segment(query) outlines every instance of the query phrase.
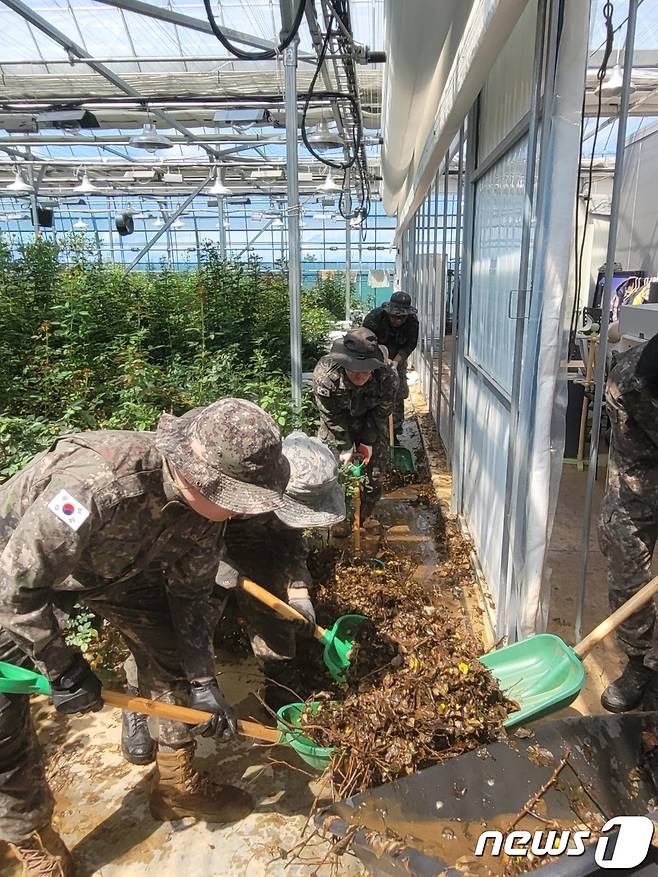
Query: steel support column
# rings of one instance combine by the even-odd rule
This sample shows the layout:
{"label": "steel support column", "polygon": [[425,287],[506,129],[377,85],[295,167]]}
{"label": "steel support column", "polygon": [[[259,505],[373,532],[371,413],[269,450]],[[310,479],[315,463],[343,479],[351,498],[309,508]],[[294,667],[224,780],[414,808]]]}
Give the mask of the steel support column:
{"label": "steel support column", "polygon": [[453,487],[451,509],[453,514],[463,514],[465,456],[464,452],[466,419],[466,396],[468,375],[466,358],[468,347],[467,327],[470,308],[475,200],[475,187],[473,176],[476,166],[479,99],[473,106],[469,114],[467,124],[466,165],[464,187],[464,249],[462,286],[460,296],[458,318],[460,329],[457,341],[455,361],[455,423],[453,455]]}
{"label": "steel support column", "polygon": [[[434,328],[436,321],[437,295],[437,264],[439,239],[438,234],[439,200],[440,180],[441,174],[439,168],[434,180],[433,187],[430,191],[433,195],[433,213],[434,219],[432,249],[433,254],[434,278],[431,300],[430,361],[428,404],[429,412],[433,417],[434,386],[436,382],[434,376]],[[440,410],[440,382],[437,387],[439,393],[437,411]],[[439,425],[438,416],[437,414],[436,425],[438,431]]]}
{"label": "steel support column", "polygon": [[587,485],[581,545],[581,560],[576,623],[576,638],[581,640],[587,579],[594,484],[597,472],[601,419],[605,382],[608,337],[607,332],[611,305],[614,268],[624,167],[626,139],[637,15],[640,0],[629,0],[628,17],[623,67],[622,91],[620,99],[614,174],[611,201],[604,288],[602,303],[601,331],[598,349],[595,376],[595,389]]}
{"label": "steel support column", "polygon": [[284,52],[287,161],[288,233],[288,263],[290,323],[291,385],[293,404],[297,407],[301,407],[302,391],[301,284],[300,204],[299,199],[298,158],[297,69],[297,38]]}
{"label": "steel support column", "polygon": [[224,196],[218,196],[218,215],[219,233],[220,255],[221,259],[226,259],[227,250],[226,243],[226,229],[224,225],[225,219],[225,201]]}
{"label": "steel support column", "polygon": [[[509,595],[515,596],[522,584],[516,580],[514,568],[509,566],[518,534],[511,524],[515,517],[516,504],[525,502],[525,495],[519,494],[519,484],[524,482],[519,476],[519,467],[527,468],[527,461],[520,458],[518,428],[522,359],[526,320],[526,302],[529,297],[530,255],[534,214],[534,200],[539,129],[542,97],[546,22],[548,10],[547,0],[538,0],[533,68],[533,87],[528,122],[523,212],[518,290],[510,290],[510,298],[516,291],[514,358],[510,397],[511,402],[506,473],[500,571],[501,593],[507,601]],[[550,18],[551,36],[551,48],[554,44],[555,13]],[[505,617],[507,610],[507,605],[497,607],[499,621]]]}
{"label": "steel support column", "polygon": [[452,453],[454,445],[455,397],[456,359],[457,340],[460,330],[458,316],[461,285],[461,274],[463,261],[461,257],[462,214],[464,162],[465,124],[461,125],[459,136],[459,145],[458,176],[456,202],[456,222],[454,271],[453,277],[451,311],[451,337],[449,407],[449,437],[446,457],[449,466],[452,470]]}
{"label": "steel support column", "polygon": [[[351,228],[349,223],[349,219],[345,219],[345,246],[346,250],[345,263],[345,321],[351,322]],[[344,192],[340,195],[341,199],[346,198],[349,202],[350,182],[350,172],[348,168],[345,177],[345,185]],[[349,207],[345,212],[349,214]]]}
{"label": "steel support column", "polygon": [[443,226],[442,247],[443,251],[440,302],[441,300],[441,312],[439,316],[439,334],[438,379],[437,415],[436,426],[440,438],[441,407],[444,400],[443,393],[443,362],[445,331],[446,297],[447,287],[448,241],[448,206],[449,184],[450,150],[448,150],[445,157],[443,197]]}

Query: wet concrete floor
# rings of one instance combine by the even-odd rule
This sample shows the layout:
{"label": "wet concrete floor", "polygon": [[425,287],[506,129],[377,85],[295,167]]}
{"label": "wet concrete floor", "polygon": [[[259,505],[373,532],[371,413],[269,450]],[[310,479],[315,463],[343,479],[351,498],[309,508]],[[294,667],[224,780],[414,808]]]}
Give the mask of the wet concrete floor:
{"label": "wet concrete floor", "polygon": [[[252,877],[276,875],[298,877],[310,874],[326,855],[329,845],[315,841],[295,859],[288,853],[298,845],[318,788],[316,775],[305,773],[305,765],[286,747],[262,745],[242,738],[225,745],[201,738],[197,751],[199,766],[219,782],[233,783],[249,791],[256,803],[253,813],[242,821],[224,827],[187,820],[164,824],[153,820],[148,809],[151,768],[126,764],[120,753],[120,712],[109,708],[87,717],[59,717],[43,699],[35,704],[35,718],[48,761],[49,778],[56,798],[55,824],[74,855],[78,877],[130,877],[137,874],[167,877],[182,874]],[[259,673],[253,658],[238,665],[224,665],[220,683],[241,717],[271,723],[248,692],[258,684]],[[336,873],[342,877],[356,877],[365,873],[356,858],[344,856]],[[0,852],[0,874],[4,877],[19,877],[21,870],[5,849]],[[316,872],[322,877],[331,873],[328,864]]]}

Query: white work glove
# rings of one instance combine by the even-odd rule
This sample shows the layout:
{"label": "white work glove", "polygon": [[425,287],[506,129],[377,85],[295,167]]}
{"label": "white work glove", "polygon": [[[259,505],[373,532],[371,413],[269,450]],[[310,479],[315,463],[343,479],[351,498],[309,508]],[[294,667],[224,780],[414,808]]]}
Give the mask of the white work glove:
{"label": "white work glove", "polygon": [[238,587],[240,578],[239,572],[232,566],[223,561],[220,561],[218,567],[215,582],[221,587],[228,590]]}
{"label": "white work glove", "polygon": [[314,607],[310,597],[307,591],[291,590],[288,594],[288,604],[303,616],[306,622],[303,626],[306,633],[313,635],[316,624],[316,620]]}
{"label": "white work glove", "polygon": [[352,459],[354,455],[355,451],[354,445],[349,449],[341,452],[339,456],[339,461],[342,465],[349,463]]}

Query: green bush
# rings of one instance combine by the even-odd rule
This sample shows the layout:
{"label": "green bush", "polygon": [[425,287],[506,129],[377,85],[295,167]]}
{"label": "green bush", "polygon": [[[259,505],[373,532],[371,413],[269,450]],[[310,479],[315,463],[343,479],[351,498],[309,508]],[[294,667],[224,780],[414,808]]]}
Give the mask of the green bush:
{"label": "green bush", "polygon": [[[40,239],[22,247],[18,258],[13,258],[7,245],[0,240],[0,481],[10,476],[62,432],[89,429],[153,429],[162,410],[178,413],[232,394],[258,402],[273,415],[285,433],[295,428],[315,429],[315,410],[307,390],[301,410],[295,410],[290,402],[289,311],[286,271],[265,269],[259,260],[221,259],[215,246],[205,243],[198,269],[178,273],[165,266],[155,273],[126,273],[122,267],[97,261],[79,234],[57,242]],[[325,351],[328,332],[342,311],[342,292],[337,281],[320,281],[302,295],[303,367],[309,370]]]}

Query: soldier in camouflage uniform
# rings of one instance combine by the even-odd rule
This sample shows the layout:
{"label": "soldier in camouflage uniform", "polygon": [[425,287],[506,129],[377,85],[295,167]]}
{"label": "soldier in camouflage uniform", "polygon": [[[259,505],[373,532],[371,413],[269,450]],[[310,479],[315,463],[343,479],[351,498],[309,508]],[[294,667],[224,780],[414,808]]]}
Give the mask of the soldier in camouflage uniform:
{"label": "soldier in camouflage uniform", "polygon": [[[235,517],[228,523],[225,531],[224,550],[217,574],[218,591],[225,596],[233,588],[240,614],[244,621],[255,655],[260,658],[266,680],[265,699],[270,709],[276,709],[292,700],[291,691],[300,691],[298,675],[293,662],[295,655],[295,625],[278,618],[273,612],[237,587],[240,577],[244,576],[258,583],[295,608],[314,626],[315,614],[308,590],[311,580],[307,566],[303,530],[307,528],[327,528],[345,518],[345,501],[343,489],[338,482],[336,461],[330,450],[316,438],[311,438],[300,432],[294,432],[283,441],[283,452],[290,465],[290,478],[285,492],[283,505],[272,513],[249,517]],[[124,712],[122,751],[127,760],[133,763],[144,764],[154,760],[155,750],[145,717],[140,714]],[[137,672],[131,657],[126,665],[127,676],[137,685]]]}
{"label": "soldier in camouflage uniform", "polygon": [[[314,371],[314,396],[320,415],[319,438],[337,452],[341,463],[349,462],[357,451],[367,464],[362,509],[365,526],[378,525],[370,516],[381,494],[380,475],[388,465],[389,455],[388,419],[393,410],[399,377],[387,362],[374,334],[366,328],[361,327],[350,331],[333,345],[330,353],[319,360]],[[337,533],[347,535],[350,528],[346,526]]]}
{"label": "soldier in camouflage uniform", "polygon": [[[243,817],[253,808],[250,797],[240,789],[215,784],[196,773],[192,765],[195,732],[225,738],[235,733],[235,719],[215,680],[207,597],[214,585],[225,520],[236,514],[260,514],[280,507],[290,468],[281,451],[281,439],[275,422],[257,406],[241,400],[226,399],[178,418],[163,414],[155,433],[110,431],[64,435],[0,488],[0,659],[30,667],[33,663],[50,678],[54,706],[64,714],[81,713],[102,708],[101,684],[81,655],[64,642],[52,608],[61,601],[80,601],[118,628],[135,656],[142,678],[155,699],[185,704],[214,713],[210,721],[194,728],[174,722],[160,722],[158,758],[149,806],[155,819],[176,819],[187,815],[221,823]],[[67,877],[73,872],[68,852],[50,826],[53,806],[29,713],[27,696],[0,695],[0,838],[11,843],[30,877]]]}
{"label": "soldier in camouflage uniform", "polygon": [[[607,408],[612,427],[612,438],[608,468],[608,483],[602,506],[599,527],[600,547],[608,562],[608,584],[611,610],[616,609],[650,580],[652,573],[652,558],[658,535],[658,335],[651,340],[619,356],[609,376],[606,392]],[[619,642],[629,659],[622,676],[607,687],[601,698],[602,705],[611,712],[624,712],[639,706],[648,686],[654,687],[658,668],[658,646],[655,627],[655,607],[652,601],[620,626],[617,632]]]}
{"label": "soldier in camouflage uniform", "polygon": [[409,395],[407,379],[407,360],[418,344],[419,325],[417,317],[417,309],[411,305],[411,297],[407,292],[399,291],[394,293],[389,301],[369,312],[363,321],[363,326],[371,330],[376,336],[379,344],[385,346],[393,365],[397,370],[399,381],[399,387],[396,397],[394,412],[394,427],[396,436],[401,437],[404,419],[404,401]]}

